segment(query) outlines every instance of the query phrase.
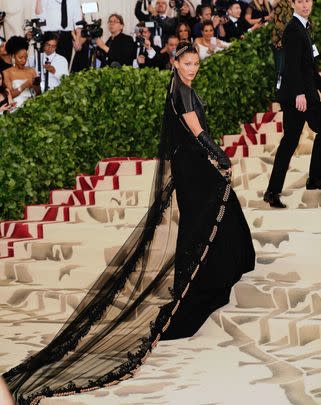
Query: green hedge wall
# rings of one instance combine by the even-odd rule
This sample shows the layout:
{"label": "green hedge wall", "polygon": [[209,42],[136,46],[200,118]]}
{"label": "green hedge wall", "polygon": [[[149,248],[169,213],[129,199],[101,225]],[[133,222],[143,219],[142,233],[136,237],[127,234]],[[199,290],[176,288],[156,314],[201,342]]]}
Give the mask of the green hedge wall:
{"label": "green hedge wall", "polygon": [[[86,71],[65,78],[59,87],[33,100],[27,101],[23,108],[11,115],[0,117],[0,218],[21,218],[25,204],[47,203],[50,189],[73,186],[75,174],[91,171],[98,160],[105,157],[122,156],[154,157],[156,153],[164,103],[170,72],[147,69],[140,70],[127,67],[121,69],[106,69]],[[239,123],[250,120],[255,112],[266,110],[273,97],[273,82],[274,74],[273,61],[269,45],[270,30],[266,29],[254,34],[248,34],[247,39],[233,44],[227,51],[216,54],[203,62],[199,76],[195,82],[195,87],[208,106],[208,119],[213,136],[218,139],[222,134],[233,133],[239,131]]]}
{"label": "green hedge wall", "polygon": [[[321,0],[314,0],[314,6],[312,14],[313,30],[313,38],[318,48],[320,55],[321,53]],[[319,58],[319,65],[321,69],[321,58]]]}

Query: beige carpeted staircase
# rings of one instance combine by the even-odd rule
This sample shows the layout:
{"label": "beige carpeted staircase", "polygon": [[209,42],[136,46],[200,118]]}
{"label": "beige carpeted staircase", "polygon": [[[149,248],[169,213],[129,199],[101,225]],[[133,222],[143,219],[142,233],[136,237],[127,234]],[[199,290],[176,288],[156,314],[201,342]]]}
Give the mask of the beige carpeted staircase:
{"label": "beige carpeted staircase", "polygon": [[[224,148],[233,159],[233,183],[251,229],[257,254],[256,271],[246,274],[233,290],[230,304],[213,314],[194,338],[168,342],[161,342],[137,376],[114,387],[79,396],[43,400],[40,404],[106,405],[151,405],[155,404],[178,405],[273,405],[293,404],[298,405],[321,404],[321,209],[321,190],[305,191],[305,184],[313,138],[313,134],[306,127],[286,179],[283,200],[290,207],[286,210],[274,210],[261,200],[270,174],[277,145],[282,135],[282,114],[275,103],[269,112],[255,115],[253,123],[243,125],[241,134],[223,136]],[[93,176],[84,175],[77,177],[75,190],[54,190],[48,205],[26,207],[25,221],[6,221],[0,224],[0,323],[0,372],[5,371],[48,343],[85,294],[86,290],[102,271],[146,211],[155,164],[153,160],[119,158],[100,161]]]}

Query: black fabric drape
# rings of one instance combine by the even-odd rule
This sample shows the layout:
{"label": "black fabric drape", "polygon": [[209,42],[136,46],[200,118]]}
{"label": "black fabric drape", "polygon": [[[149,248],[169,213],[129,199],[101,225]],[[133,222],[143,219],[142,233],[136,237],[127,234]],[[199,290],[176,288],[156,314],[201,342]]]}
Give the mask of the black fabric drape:
{"label": "black fabric drape", "polygon": [[[201,121],[205,119],[204,111],[195,93],[185,94],[187,90],[175,72],[167,96],[159,152],[149,210],[112,261],[94,284],[78,307],[50,344],[38,353],[3,375],[19,405],[36,405],[44,397],[70,395],[104,387],[133,376],[136,369],[142,365],[160,339],[170,339],[191,335],[199,328],[211,311],[226,303],[232,285],[241,277],[242,273],[253,269],[254,252],[248,228],[235,195],[230,185],[216,168],[215,162],[211,162],[187,127],[178,111],[179,104],[183,103],[182,112],[187,108],[196,108]],[[201,313],[192,310],[196,299],[200,301],[197,306]],[[186,313],[190,313],[191,322],[186,322]],[[193,172],[193,163],[198,164]],[[198,197],[194,202],[192,195]],[[178,216],[177,203],[180,211]]]}

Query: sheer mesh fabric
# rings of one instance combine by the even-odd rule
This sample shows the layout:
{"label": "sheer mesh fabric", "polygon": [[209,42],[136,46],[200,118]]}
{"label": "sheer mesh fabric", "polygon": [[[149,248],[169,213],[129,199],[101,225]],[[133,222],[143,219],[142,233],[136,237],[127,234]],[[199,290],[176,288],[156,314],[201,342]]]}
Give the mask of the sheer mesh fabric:
{"label": "sheer mesh fabric", "polygon": [[[175,130],[171,122],[179,120],[173,108],[173,93],[177,88],[178,75],[174,74],[170,85],[166,102],[157,166],[151,196],[150,209],[135,229],[130,237],[91,288],[86,296],[50,344],[38,353],[3,375],[19,405],[38,404],[43,397],[69,395],[95,389],[113,384],[134,375],[136,369],[141,366],[170,324],[171,320],[192,284],[197,273],[206,262],[208,252],[215,241],[215,237],[225,212],[225,207],[230,195],[230,186],[223,178],[214,200],[208,201],[207,208],[199,214],[199,226],[207,225],[202,239],[193,240],[193,235],[188,235],[185,247],[189,246],[175,255],[179,216],[175,196],[175,184],[171,174],[170,161],[175,151],[171,139]],[[176,280],[174,289],[175,262],[178,258],[185,271]]]}

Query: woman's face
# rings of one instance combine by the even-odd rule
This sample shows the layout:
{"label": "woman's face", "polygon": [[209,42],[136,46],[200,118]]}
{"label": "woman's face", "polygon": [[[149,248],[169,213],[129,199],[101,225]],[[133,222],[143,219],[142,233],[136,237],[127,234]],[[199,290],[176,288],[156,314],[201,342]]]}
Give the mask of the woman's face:
{"label": "woman's face", "polygon": [[202,33],[204,39],[209,40],[214,36],[214,30],[213,26],[209,25],[206,25],[203,30]]}
{"label": "woman's face", "polygon": [[180,76],[184,83],[189,83],[193,81],[197,74],[200,66],[200,62],[199,55],[196,53],[184,53],[179,59],[175,61],[175,66]]}
{"label": "woman's face", "polygon": [[25,66],[27,61],[27,57],[28,55],[26,50],[25,49],[21,49],[23,50],[20,50],[14,55],[15,65],[23,67]]}
{"label": "woman's face", "polygon": [[179,40],[181,41],[185,40],[189,40],[189,32],[187,26],[184,24],[180,26],[178,32]]}

